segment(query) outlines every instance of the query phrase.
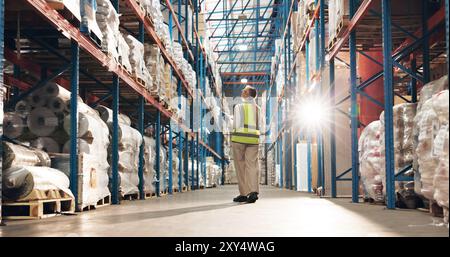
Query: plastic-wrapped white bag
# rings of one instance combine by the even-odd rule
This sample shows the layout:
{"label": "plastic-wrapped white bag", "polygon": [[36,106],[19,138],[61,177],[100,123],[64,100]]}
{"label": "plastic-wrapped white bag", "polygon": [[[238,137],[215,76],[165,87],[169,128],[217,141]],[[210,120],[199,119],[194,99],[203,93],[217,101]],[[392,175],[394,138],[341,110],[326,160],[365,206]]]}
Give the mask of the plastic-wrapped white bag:
{"label": "plastic-wrapped white bag", "polygon": [[378,120],[371,123],[363,130],[359,140],[359,151],[360,167],[361,179],[364,187],[369,196],[376,201],[384,201],[383,187],[384,181],[382,180],[385,176],[384,156],[381,155],[381,142],[380,137],[382,133],[383,127],[382,123]]}

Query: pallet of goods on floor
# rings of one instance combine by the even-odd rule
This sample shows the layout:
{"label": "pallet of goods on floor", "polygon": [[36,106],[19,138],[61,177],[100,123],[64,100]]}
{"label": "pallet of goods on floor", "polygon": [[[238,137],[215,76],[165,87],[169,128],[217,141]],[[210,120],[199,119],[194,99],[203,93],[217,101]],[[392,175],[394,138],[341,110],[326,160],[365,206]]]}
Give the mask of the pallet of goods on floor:
{"label": "pallet of goods on floor", "polygon": [[[77,135],[72,135],[70,82],[61,77],[33,86],[21,82],[23,92],[9,99],[3,119],[4,128],[2,175],[3,208],[1,217],[8,219],[39,219],[81,211],[91,210],[112,204],[113,160],[112,156],[113,112],[110,105],[98,98],[93,102],[91,98],[77,96]],[[142,42],[123,27],[120,15],[109,0],[88,0],[82,7],[78,1],[56,0],[47,0],[48,7],[56,10],[62,19],[68,19],[67,28],[80,23],[80,31],[108,58],[108,62],[100,65],[108,67],[118,67],[121,72],[144,92],[157,100],[161,105],[158,109],[164,108],[164,115],[183,129],[186,111],[180,108],[176,99],[180,82],[186,90],[197,86],[197,74],[185,54],[182,44],[172,39],[162,11],[163,7],[159,1],[126,1],[132,11],[136,11],[136,19],[140,19],[140,13],[151,23],[148,29],[155,42]],[[152,198],[174,192],[186,192],[188,186],[178,167],[187,160],[178,158],[178,150],[174,146],[171,153],[173,163],[169,163],[169,151],[167,139],[157,148],[155,130],[145,129],[142,135],[135,120],[124,113],[118,113],[118,158],[117,162],[119,199],[132,200]],[[220,177],[222,167],[218,166],[211,156],[205,162],[205,173],[200,175],[200,187],[213,187],[221,184]],[[217,120],[220,113],[220,103],[212,98],[214,94],[206,77],[207,85],[204,97]],[[71,146],[75,143],[78,149],[77,173],[71,172]],[[30,67],[38,67],[38,60],[25,56],[22,61],[32,63]],[[212,78],[216,90],[221,90],[221,79]],[[212,57],[208,59],[214,74],[219,74]],[[210,44],[206,43],[205,58],[213,53]],[[79,184],[74,185],[70,182],[75,175]],[[60,39],[61,47],[69,42],[65,39]],[[143,148],[143,160],[140,164],[140,152]],[[156,173],[157,155],[159,160],[159,169]],[[138,174],[142,164],[142,179]],[[8,88],[6,94],[10,95],[13,90]],[[189,184],[195,180],[189,176]],[[23,69],[18,75],[25,74]],[[22,64],[13,61],[14,65]],[[185,103],[182,108],[188,108]],[[193,93],[187,90],[188,95]]]}

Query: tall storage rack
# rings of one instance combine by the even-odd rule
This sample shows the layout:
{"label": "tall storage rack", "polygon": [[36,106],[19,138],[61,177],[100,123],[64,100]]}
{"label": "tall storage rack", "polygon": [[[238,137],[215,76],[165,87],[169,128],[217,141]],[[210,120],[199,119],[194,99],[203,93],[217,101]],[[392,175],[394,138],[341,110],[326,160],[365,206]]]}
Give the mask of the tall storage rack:
{"label": "tall storage rack", "polygon": [[[417,84],[430,82],[430,63],[432,58],[436,56],[436,52],[431,46],[445,42],[447,66],[449,62],[449,0],[441,1],[441,6],[434,14],[429,13],[429,1],[423,0],[422,13],[418,28],[413,31],[408,31],[399,24],[395,16],[391,15],[392,1],[386,0],[348,0],[350,19],[347,26],[334,44],[328,49],[325,39],[325,26],[328,16],[326,11],[328,1],[322,0],[316,0],[312,17],[307,24],[299,47],[294,50],[289,39],[291,31],[292,13],[298,9],[298,0],[284,1],[279,8],[283,14],[278,20],[282,43],[279,53],[276,57],[276,66],[280,63],[281,58],[285,58],[285,64],[284,92],[293,92],[297,91],[296,71],[296,65],[304,65],[306,69],[306,79],[308,86],[314,81],[318,81],[318,86],[313,91],[329,101],[332,108],[330,122],[328,129],[330,131],[331,193],[332,198],[338,197],[337,186],[338,181],[352,181],[352,202],[359,202],[359,167],[358,144],[358,128],[365,125],[358,120],[357,96],[364,97],[384,109],[386,131],[385,135],[386,147],[386,189],[387,207],[391,209],[395,208],[395,181],[403,181],[412,179],[402,175],[408,167],[402,169],[396,174],[394,170],[393,129],[393,100],[395,95],[408,102],[417,102]],[[277,164],[285,163],[285,170],[280,164],[280,187],[291,188],[296,185],[296,178],[292,183],[291,174],[297,177],[296,168],[296,157],[293,161],[291,151],[297,151],[294,147],[299,138],[308,140],[308,171],[311,172],[311,135],[303,134],[293,136],[290,131],[293,125],[288,121],[279,120],[278,131],[270,131],[277,134],[275,141],[268,145],[267,150],[270,151],[277,147]],[[365,30],[357,26],[370,15],[381,20],[382,28],[382,48],[383,62],[378,61],[367,55],[359,45],[361,42],[356,31]],[[334,116],[344,114],[351,120],[351,167],[344,171],[337,171],[336,164],[336,139],[333,133],[336,126]],[[344,63],[350,70],[350,95],[335,103],[335,60],[344,61],[336,55],[344,51],[350,54],[350,63]],[[358,83],[356,57],[357,53],[371,60],[373,64],[382,67],[382,71],[365,81]],[[323,135],[327,132],[322,131],[314,138],[317,143],[318,169],[318,187],[325,188]],[[406,99],[403,95],[394,92],[394,67],[396,72],[400,71],[406,74],[405,78],[409,79],[411,87],[411,100]],[[383,77],[384,103],[380,103],[362,90],[369,86],[375,81]],[[271,103],[278,106],[279,118],[283,112],[289,113],[291,102],[287,96],[285,109],[280,108],[281,99],[276,103]],[[350,98],[351,104],[350,114],[339,110],[338,106]],[[306,51],[304,63],[296,63],[297,55],[302,51]],[[308,56],[310,44],[315,44],[317,50],[315,56]],[[271,95],[276,94],[275,77],[271,76]],[[376,3],[381,4],[381,13],[376,13],[372,8]],[[393,39],[403,42],[397,49],[393,49]],[[316,36],[314,42],[310,42],[309,35],[314,29]],[[315,69],[314,77],[309,77],[309,69]],[[406,67],[402,64],[406,59],[411,64]],[[419,72],[418,62],[422,65],[423,72]],[[308,188],[311,193],[311,181],[308,181]],[[421,52],[420,61],[416,52]],[[315,67],[311,67],[311,63],[316,63]],[[351,178],[343,177],[351,174]],[[270,125],[270,115],[267,120]],[[398,33],[403,33],[399,38]],[[270,105],[269,98],[267,104]]]}
{"label": "tall storage rack", "polygon": [[[88,34],[82,33],[85,28],[79,28],[72,24],[60,13],[54,9],[44,0],[23,0],[24,7],[33,13],[29,20],[38,20],[39,29],[34,30],[31,26],[21,31],[23,36],[39,45],[39,50],[45,52],[48,65],[42,66],[25,57],[18,59],[15,50],[10,48],[14,27],[8,27],[11,13],[5,10],[5,0],[0,0],[0,47],[1,90],[6,92],[6,85],[22,96],[28,94],[37,87],[55,79],[62,81],[71,92],[71,117],[77,117],[77,97],[80,93],[84,98],[88,94],[96,96],[97,102],[109,105],[113,111],[112,134],[111,144],[112,148],[112,188],[111,197],[112,204],[119,204],[118,159],[118,122],[119,108],[133,119],[137,129],[143,136],[145,128],[154,125],[156,133],[156,153],[162,146],[161,136],[167,135],[170,139],[167,141],[169,165],[172,166],[172,141],[176,139],[179,157],[179,185],[175,185],[182,192],[182,179],[193,190],[200,188],[198,172],[206,173],[205,156],[214,156],[217,164],[223,167],[223,135],[218,132],[209,138],[201,125],[197,131],[193,126],[193,104],[199,104],[202,117],[211,109],[205,98],[206,87],[211,87],[214,96],[218,98],[222,96],[206,56],[206,52],[198,32],[198,18],[200,3],[196,0],[165,0],[160,3],[168,13],[168,23],[172,38],[176,37],[172,33],[177,33],[183,47],[184,57],[195,67],[198,82],[195,89],[189,86],[182,73],[168,53],[155,31],[154,27],[136,0],[110,0],[114,7],[125,19],[135,25],[123,28],[142,42],[150,42],[158,46],[165,61],[170,64],[173,76],[178,78],[178,97],[184,96],[191,100],[189,127],[173,116],[173,112],[167,109],[143,88],[130,74],[126,72],[110,57],[100,50]],[[70,156],[70,188],[74,193],[77,204],[78,166],[77,136],[72,136]],[[39,38],[45,31],[44,37],[56,40],[63,38],[71,40],[70,49],[57,49]],[[139,157],[139,184],[140,198],[145,200],[143,177],[143,147],[141,146]],[[21,81],[20,76],[26,72],[41,74],[41,78],[34,86]],[[4,59],[14,65],[15,76],[8,75],[4,85]],[[70,135],[77,135],[77,119],[71,119]],[[155,171],[159,181],[160,171],[159,154],[156,155]],[[173,194],[172,169],[169,169],[169,194]],[[188,20],[196,21],[192,35],[188,33]],[[188,159],[192,160],[192,180],[189,184],[188,168]],[[156,181],[156,195],[160,196],[160,184]],[[1,168],[0,170],[0,204],[1,200]],[[206,85],[207,76],[212,83]],[[192,10],[193,15],[189,15],[188,8]],[[0,117],[3,122],[3,107]],[[196,158],[198,167],[193,166]],[[5,103],[6,107],[11,103]]]}

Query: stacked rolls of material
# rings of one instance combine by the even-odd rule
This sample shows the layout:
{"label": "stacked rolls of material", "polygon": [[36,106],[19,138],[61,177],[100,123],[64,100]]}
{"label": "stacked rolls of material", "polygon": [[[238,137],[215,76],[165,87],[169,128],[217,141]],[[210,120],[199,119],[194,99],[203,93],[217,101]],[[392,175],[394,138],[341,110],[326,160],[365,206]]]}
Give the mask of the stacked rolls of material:
{"label": "stacked rolls of material", "polygon": [[[135,129],[128,125],[129,118],[127,116],[123,115],[119,122],[118,140],[119,142],[119,168],[120,184],[119,189],[122,196],[138,193],[139,178],[138,174],[139,158],[140,147],[143,141],[142,135]],[[108,128],[112,130],[112,110],[103,106],[99,106],[98,109],[104,122],[108,124]],[[110,146],[108,149],[109,154],[112,150]],[[112,156],[110,153],[108,157]],[[111,162],[110,158],[107,159]]]}
{"label": "stacked rolls of material", "polygon": [[72,193],[69,189],[69,179],[64,173],[56,169],[50,168],[50,158],[48,154],[43,151],[8,142],[3,142],[3,169],[2,192],[7,200],[16,201],[22,201],[48,199],[48,195],[39,194],[38,191],[53,190],[61,190],[65,192],[67,196],[73,197]]}

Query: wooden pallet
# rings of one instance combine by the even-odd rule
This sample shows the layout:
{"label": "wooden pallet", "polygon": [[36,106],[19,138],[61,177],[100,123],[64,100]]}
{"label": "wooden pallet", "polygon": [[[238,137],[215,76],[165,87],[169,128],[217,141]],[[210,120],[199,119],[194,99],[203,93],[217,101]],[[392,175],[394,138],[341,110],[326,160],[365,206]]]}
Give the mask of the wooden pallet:
{"label": "wooden pallet", "polygon": [[349,18],[348,16],[344,16],[339,22],[336,28],[336,38],[338,38],[342,37],[348,26],[350,22]]}
{"label": "wooden pallet", "polygon": [[63,214],[70,214],[75,212],[75,203],[73,198],[62,198],[58,199],[35,200],[22,202],[4,202],[2,205],[2,217],[6,220],[21,220],[38,219],[42,219],[52,217]]}
{"label": "wooden pallet", "polygon": [[330,38],[328,42],[328,50],[331,50],[334,46],[337,41],[337,37],[333,37],[335,38]]}
{"label": "wooden pallet", "polygon": [[168,194],[168,189],[165,189],[160,192],[160,196],[163,196]]}
{"label": "wooden pallet", "polygon": [[440,217],[440,218],[444,217],[444,212],[442,207],[437,204],[438,203],[432,202],[434,203],[431,203],[429,210],[430,214],[434,217]]}
{"label": "wooden pallet", "polygon": [[47,4],[52,8],[56,10],[64,10],[65,8],[65,6],[63,2],[55,1],[47,1]]}
{"label": "wooden pallet", "polygon": [[123,196],[122,199],[123,200],[128,200],[130,201],[134,200],[138,200],[140,199],[139,195],[140,197],[139,193],[134,193],[132,194],[128,194]]}
{"label": "wooden pallet", "polygon": [[96,44],[101,50],[102,48],[102,39],[97,36],[93,31],[88,28],[89,30],[88,32],[82,33],[86,36],[90,38],[92,42]]}
{"label": "wooden pallet", "polygon": [[145,195],[145,199],[157,198],[155,197],[157,197],[155,192],[146,192]]}
{"label": "wooden pallet", "polygon": [[155,28],[154,23],[152,18],[148,13],[147,15],[146,13],[145,18],[148,22],[149,23],[151,28]]}
{"label": "wooden pallet", "polygon": [[117,63],[119,68],[125,73],[127,73],[130,77],[132,74],[126,67],[122,65],[120,57],[119,58],[119,59]]}
{"label": "wooden pallet", "polygon": [[90,205],[85,207],[81,210],[79,211],[84,211],[95,210],[95,209],[111,205],[111,195],[109,195],[101,199],[94,205]]}
{"label": "wooden pallet", "polygon": [[146,83],[143,79],[139,78],[139,76],[135,73],[133,73],[133,77],[137,83],[138,82],[143,88],[147,88],[146,85]]}

